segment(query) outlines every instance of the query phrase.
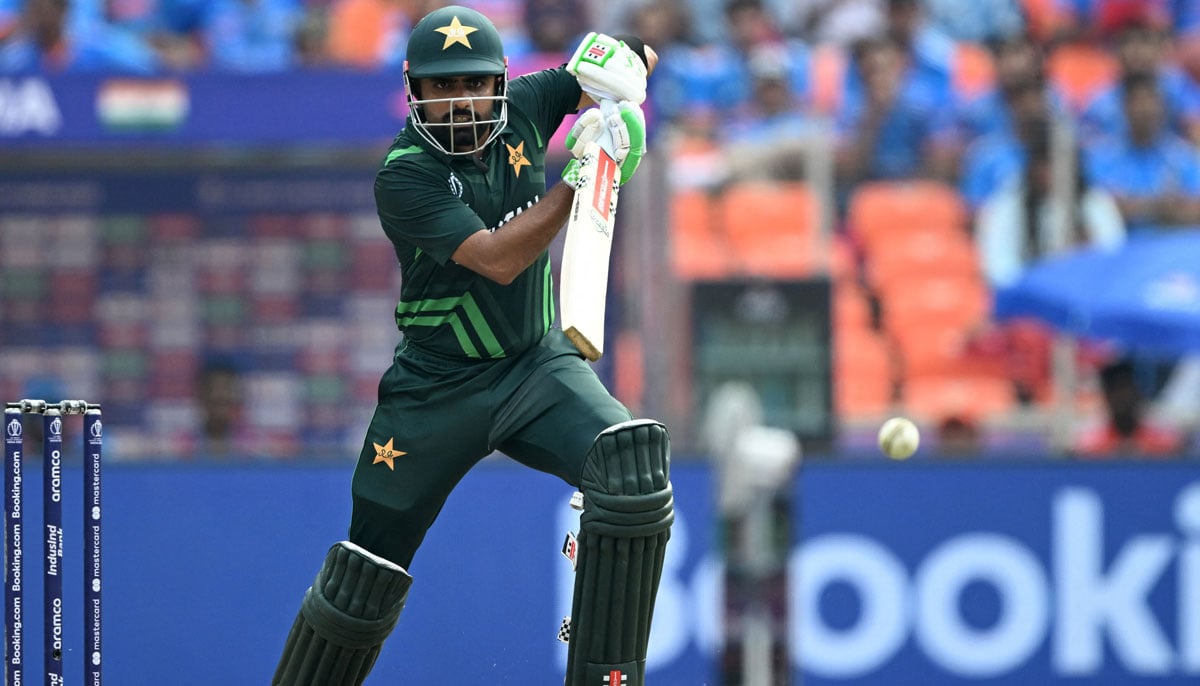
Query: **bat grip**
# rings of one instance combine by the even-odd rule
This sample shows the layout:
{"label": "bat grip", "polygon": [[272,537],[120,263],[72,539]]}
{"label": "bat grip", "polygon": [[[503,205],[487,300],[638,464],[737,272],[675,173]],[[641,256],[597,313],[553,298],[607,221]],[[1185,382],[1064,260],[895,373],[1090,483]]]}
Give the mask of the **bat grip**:
{"label": "bat grip", "polygon": [[[610,154],[614,154],[616,149],[609,126],[605,123],[601,128],[601,133],[597,142],[604,150]],[[618,105],[616,101],[605,98],[599,100],[599,105],[604,122],[608,121],[610,117],[618,114]]]}

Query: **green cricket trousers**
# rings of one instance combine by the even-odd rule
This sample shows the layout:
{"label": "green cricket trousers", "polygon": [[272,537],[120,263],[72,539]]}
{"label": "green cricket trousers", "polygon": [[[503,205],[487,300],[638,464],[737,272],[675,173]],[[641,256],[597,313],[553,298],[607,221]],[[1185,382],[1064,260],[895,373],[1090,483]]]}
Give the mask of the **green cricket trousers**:
{"label": "green cricket trousers", "polygon": [[593,371],[560,329],[553,329],[533,348],[512,358],[484,361],[449,360],[405,345],[380,381],[378,403],[366,435],[352,481],[353,507],[349,540],[406,568],[453,488],[477,462],[497,450],[529,467],[555,475],[577,488],[586,456],[598,434],[609,426],[632,419],[629,410],[610,395]]}

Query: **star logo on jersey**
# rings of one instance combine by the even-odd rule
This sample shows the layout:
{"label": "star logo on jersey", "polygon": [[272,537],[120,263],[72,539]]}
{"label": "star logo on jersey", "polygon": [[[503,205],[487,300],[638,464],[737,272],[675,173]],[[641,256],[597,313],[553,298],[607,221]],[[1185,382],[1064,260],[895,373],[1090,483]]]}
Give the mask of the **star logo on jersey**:
{"label": "star logo on jersey", "polygon": [[384,463],[389,469],[394,471],[393,459],[408,454],[402,451],[395,450],[393,446],[394,439],[390,438],[385,445],[373,442],[376,454],[372,464]]}
{"label": "star logo on jersey", "polygon": [[519,177],[523,166],[532,166],[531,162],[526,158],[523,151],[524,141],[521,141],[515,148],[511,145],[505,144],[509,152],[508,163],[512,165],[516,176]]}
{"label": "star logo on jersey", "polygon": [[438,32],[446,36],[442,49],[444,50],[455,44],[460,44],[469,49],[472,48],[468,36],[479,29],[462,25],[458,17],[454,16],[450,24],[445,26],[434,29]]}

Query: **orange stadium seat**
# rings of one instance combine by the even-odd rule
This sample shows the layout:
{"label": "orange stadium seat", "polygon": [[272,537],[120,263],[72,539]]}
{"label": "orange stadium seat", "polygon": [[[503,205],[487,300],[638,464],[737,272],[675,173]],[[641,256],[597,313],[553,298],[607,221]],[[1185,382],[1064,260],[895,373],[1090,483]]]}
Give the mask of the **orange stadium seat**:
{"label": "orange stadium seat", "polygon": [[881,303],[884,328],[891,333],[908,327],[931,326],[957,326],[967,329],[978,325],[986,321],[991,310],[991,292],[980,278],[915,274],[907,278],[890,280],[887,284],[887,289],[879,293]]}
{"label": "orange stadium seat", "polygon": [[869,329],[847,327],[834,331],[833,392],[836,411],[841,418],[877,417],[887,413],[893,403],[894,375],[890,349],[885,339],[878,333]]}
{"label": "orange stadium seat", "polygon": [[925,374],[943,374],[962,369],[961,362],[965,356],[968,333],[965,328],[952,323],[931,321],[927,324],[917,324],[897,328],[888,332],[895,344],[899,363],[902,374],[906,376]]}
{"label": "orange stadium seat", "polygon": [[919,226],[907,230],[894,240],[882,242],[867,256],[866,275],[869,284],[876,289],[885,290],[889,280],[907,278],[915,274],[962,277],[969,278],[979,276],[981,269],[975,246],[964,230],[949,232],[938,228]]}
{"label": "orange stadium seat", "polygon": [[903,382],[901,392],[902,405],[906,413],[921,420],[934,422],[949,416],[963,416],[977,420],[1009,412],[1017,405],[1012,384],[1007,379],[991,377],[959,376],[922,376],[908,378]]}
{"label": "orange stadium seat", "polygon": [[870,328],[872,320],[871,306],[867,296],[862,287],[852,281],[834,280],[832,287],[832,317],[835,330],[851,328],[856,329]]}
{"label": "orange stadium seat", "polygon": [[715,229],[715,210],[716,204],[706,191],[696,190],[674,191],[669,205],[671,236],[671,255],[674,272],[680,278],[687,280],[718,278],[728,275],[730,266],[727,247],[722,237]]}
{"label": "orange stadium seat", "polygon": [[1050,79],[1062,89],[1071,107],[1080,112],[1096,93],[1116,79],[1118,71],[1118,66],[1114,57],[1100,46],[1089,44],[1069,43],[1058,47],[1048,57],[1046,68]]}
{"label": "orange stadium seat", "polygon": [[903,376],[943,375],[1007,377],[1009,368],[1004,357],[981,350],[974,343],[975,330],[952,322],[931,321],[926,324],[903,327],[888,332],[896,346],[899,367]]}
{"label": "orange stadium seat", "polygon": [[986,47],[980,44],[963,42],[956,45],[952,69],[952,82],[954,90],[960,95],[967,97],[980,95],[994,84],[995,77],[992,57]]}
{"label": "orange stadium seat", "polygon": [[804,184],[796,182],[741,182],[728,187],[720,196],[717,215],[720,227],[728,241],[740,271],[753,274],[781,277],[810,275],[816,265],[815,198]]}
{"label": "orange stadium seat", "polygon": [[848,230],[862,243],[869,254],[877,247],[909,230],[943,230],[949,232],[960,232],[965,230],[967,215],[964,203],[955,189],[946,184],[933,181],[913,181],[909,182],[878,182],[865,184],[857,188],[851,197],[847,213]]}

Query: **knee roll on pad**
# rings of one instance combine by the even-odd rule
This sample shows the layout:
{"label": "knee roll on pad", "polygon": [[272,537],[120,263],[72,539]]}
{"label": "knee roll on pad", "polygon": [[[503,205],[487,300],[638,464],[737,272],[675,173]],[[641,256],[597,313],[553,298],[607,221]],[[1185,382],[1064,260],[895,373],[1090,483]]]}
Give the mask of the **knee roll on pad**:
{"label": "knee roll on pad", "polygon": [[669,437],[663,424],[648,420],[637,420],[611,426],[598,436],[585,461],[580,487],[585,497],[580,526],[579,550],[573,602],[566,685],[571,686],[597,686],[614,683],[638,686],[644,683],[644,667],[655,597],[660,580],[670,528],[674,519],[672,490],[669,478]]}
{"label": "knee roll on pad", "polygon": [[384,641],[394,628],[405,603],[412,579],[403,568],[348,541],[342,541],[331,547],[314,583],[307,591],[288,638],[272,683],[276,686],[359,686],[373,667]]}

